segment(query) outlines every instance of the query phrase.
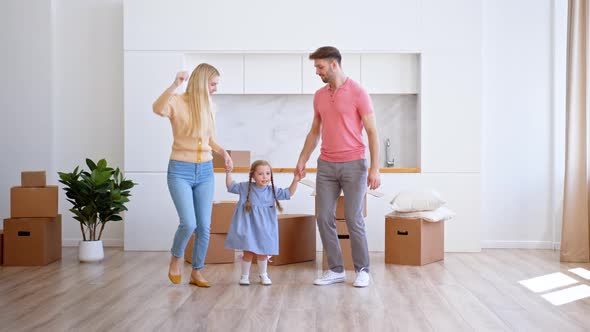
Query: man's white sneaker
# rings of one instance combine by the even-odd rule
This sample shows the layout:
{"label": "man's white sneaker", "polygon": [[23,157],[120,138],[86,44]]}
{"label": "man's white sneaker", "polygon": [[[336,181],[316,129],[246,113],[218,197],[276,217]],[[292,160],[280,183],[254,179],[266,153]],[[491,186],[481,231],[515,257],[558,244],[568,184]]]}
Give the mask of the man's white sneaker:
{"label": "man's white sneaker", "polygon": [[262,285],[272,285],[272,281],[271,280],[268,276],[268,274],[261,274],[260,276],[260,280]]}
{"label": "man's white sneaker", "polygon": [[370,277],[369,273],[363,270],[362,270],[357,273],[355,281],[353,282],[353,286],[356,287],[365,287],[369,286],[370,278]]}
{"label": "man's white sneaker", "polygon": [[243,275],[240,277],[239,284],[242,285],[250,285],[250,283],[249,276],[247,275]]}
{"label": "man's white sneaker", "polygon": [[330,271],[332,270],[327,270],[321,277],[314,280],[314,284],[317,285],[328,285],[330,284],[344,282],[345,280],[345,272],[339,272],[341,273]]}

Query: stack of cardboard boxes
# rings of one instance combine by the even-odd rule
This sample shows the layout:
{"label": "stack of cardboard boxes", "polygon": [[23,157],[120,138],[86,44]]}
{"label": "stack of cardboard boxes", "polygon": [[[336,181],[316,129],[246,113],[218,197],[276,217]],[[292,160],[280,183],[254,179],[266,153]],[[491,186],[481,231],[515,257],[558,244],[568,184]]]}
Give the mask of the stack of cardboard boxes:
{"label": "stack of cardboard boxes", "polygon": [[[352,258],[352,252],[349,233],[347,227],[344,212],[344,196],[340,196],[338,199],[337,206],[335,214],[336,220],[336,227],[343,260],[345,270],[354,270],[354,266]],[[367,196],[365,193],[363,204],[363,217],[366,218],[367,216]],[[324,249],[323,258],[323,269],[328,270],[327,256]],[[317,214],[317,201],[316,203],[316,216]]]}
{"label": "stack of cardboard boxes", "polygon": [[60,259],[62,242],[61,229],[61,217],[58,213],[58,186],[46,186],[46,176],[45,171],[21,172],[21,186],[11,187],[10,198],[11,217],[4,220],[3,253],[3,264],[13,266],[36,266],[45,265]]}
{"label": "stack of cardboard boxes", "polygon": [[[235,251],[232,249],[228,249],[224,246],[229,228],[237,202],[235,201],[223,201],[221,202],[214,202],[211,219],[210,237],[208,249],[205,259],[205,264],[228,263],[234,263]],[[194,233],[190,239],[185,250],[184,257],[186,262],[191,263],[192,261],[192,252],[194,244]]]}

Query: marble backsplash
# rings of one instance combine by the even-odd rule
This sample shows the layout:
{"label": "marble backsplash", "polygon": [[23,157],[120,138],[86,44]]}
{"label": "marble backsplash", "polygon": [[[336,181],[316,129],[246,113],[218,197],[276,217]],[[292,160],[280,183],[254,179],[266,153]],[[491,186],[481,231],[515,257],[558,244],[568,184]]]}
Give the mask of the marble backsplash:
{"label": "marble backsplash", "polygon": [[[217,107],[217,141],[228,150],[251,150],[252,160],[266,159],[275,167],[294,167],[313,119],[312,95],[217,95],[213,97]],[[380,141],[380,166],[386,168],[386,138],[390,140],[390,154],[394,159],[394,167],[418,167],[418,96],[414,94],[402,95],[371,95],[375,111]],[[316,167],[316,160],[319,155],[318,145],[306,167]]]}

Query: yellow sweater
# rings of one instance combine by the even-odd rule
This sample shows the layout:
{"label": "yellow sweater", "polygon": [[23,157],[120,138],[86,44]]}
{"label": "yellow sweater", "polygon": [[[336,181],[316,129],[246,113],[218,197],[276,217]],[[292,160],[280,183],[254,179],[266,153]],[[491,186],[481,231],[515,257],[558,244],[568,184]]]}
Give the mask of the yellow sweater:
{"label": "yellow sweater", "polygon": [[188,136],[181,132],[188,120],[189,112],[189,107],[187,102],[182,95],[173,95],[169,100],[165,107],[161,109],[153,109],[154,113],[170,119],[174,139],[170,159],[180,161],[195,163],[200,163],[212,160],[212,148],[215,144],[212,137],[206,135],[200,136],[196,134],[192,136]]}

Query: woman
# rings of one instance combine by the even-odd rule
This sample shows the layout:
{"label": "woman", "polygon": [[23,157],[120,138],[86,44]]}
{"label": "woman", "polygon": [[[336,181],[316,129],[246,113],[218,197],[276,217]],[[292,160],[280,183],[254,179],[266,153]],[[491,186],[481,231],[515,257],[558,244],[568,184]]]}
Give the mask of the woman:
{"label": "woman", "polygon": [[[194,69],[189,79],[188,72],[178,72],[172,85],[153,103],[153,110],[156,114],[170,118],[174,139],[168,168],[167,179],[169,190],[180,220],[173,242],[168,276],[172,283],[179,284],[181,279],[184,251],[193,231],[195,235],[192,259],[192,271],[189,283],[202,287],[210,287],[210,283],[201,274],[209,242],[211,217],[214,188],[214,179],[212,161],[212,151],[224,157],[226,170],[231,171],[233,164],[230,155],[214,141],[215,128],[214,109],[210,94],[216,92],[220,77],[218,70],[210,65],[203,63]],[[173,93],[188,77],[187,90],[182,95]]]}

